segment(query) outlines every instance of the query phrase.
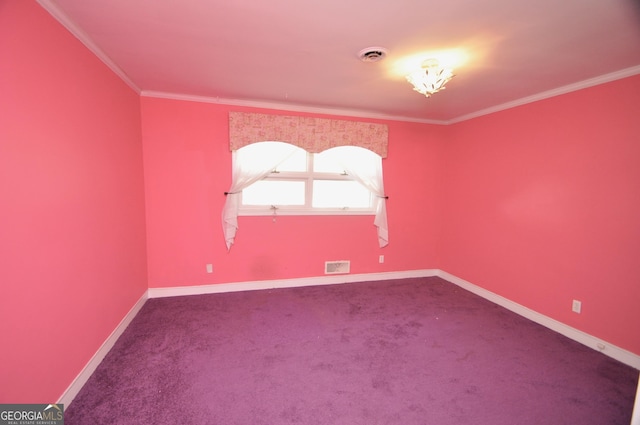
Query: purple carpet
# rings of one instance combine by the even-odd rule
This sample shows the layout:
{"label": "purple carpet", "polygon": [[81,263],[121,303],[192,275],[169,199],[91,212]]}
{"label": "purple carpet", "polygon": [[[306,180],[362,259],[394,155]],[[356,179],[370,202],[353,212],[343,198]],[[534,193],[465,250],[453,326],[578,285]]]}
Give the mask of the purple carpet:
{"label": "purple carpet", "polygon": [[153,299],[148,301],[65,412],[66,424],[173,424],[270,425],[284,424],[351,425],[458,425],[462,424],[485,425],[628,425],[630,421],[639,372],[438,278],[418,278],[388,281]]}

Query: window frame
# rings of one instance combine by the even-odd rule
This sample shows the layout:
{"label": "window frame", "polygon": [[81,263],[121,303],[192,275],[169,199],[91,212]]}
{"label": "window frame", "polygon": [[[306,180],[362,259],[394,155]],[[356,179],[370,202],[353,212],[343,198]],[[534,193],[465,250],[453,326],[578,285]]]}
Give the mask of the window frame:
{"label": "window frame", "polygon": [[238,216],[271,216],[275,215],[292,216],[325,215],[354,215],[367,216],[376,215],[378,208],[379,198],[365,188],[369,193],[371,202],[369,208],[345,207],[340,208],[332,207],[312,207],[313,187],[313,182],[317,180],[344,181],[352,181],[360,184],[357,180],[350,176],[344,171],[341,173],[323,172],[313,171],[313,165],[314,153],[306,151],[303,148],[297,147],[306,153],[306,171],[283,171],[275,170],[261,180],[279,181],[277,180],[302,181],[305,183],[305,205],[246,205],[243,203],[244,193],[240,193],[240,200],[238,212]]}

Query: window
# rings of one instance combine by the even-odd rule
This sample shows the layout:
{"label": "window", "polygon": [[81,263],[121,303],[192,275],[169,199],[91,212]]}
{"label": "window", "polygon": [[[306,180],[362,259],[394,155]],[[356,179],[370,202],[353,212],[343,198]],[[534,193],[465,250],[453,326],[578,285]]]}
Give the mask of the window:
{"label": "window", "polygon": [[234,155],[235,165],[246,169],[260,169],[269,164],[265,177],[254,182],[242,190],[239,211],[239,215],[263,215],[280,214],[284,215],[327,214],[376,214],[379,198],[347,171],[355,163],[360,170],[368,170],[368,174],[372,173],[376,166],[375,159],[380,157],[376,154],[363,148],[349,146],[332,148],[321,153],[309,153],[301,148],[278,142],[262,142],[248,145],[238,150]]}
{"label": "window", "polygon": [[381,156],[365,148],[354,146],[340,146],[329,149],[319,154],[309,154],[300,148],[283,142],[260,142],[241,147],[233,152],[232,180],[222,213],[223,230],[228,250],[233,245],[238,228],[238,215],[280,214],[373,214],[380,247],[388,246],[388,231],[386,207],[386,195],[384,189]]}

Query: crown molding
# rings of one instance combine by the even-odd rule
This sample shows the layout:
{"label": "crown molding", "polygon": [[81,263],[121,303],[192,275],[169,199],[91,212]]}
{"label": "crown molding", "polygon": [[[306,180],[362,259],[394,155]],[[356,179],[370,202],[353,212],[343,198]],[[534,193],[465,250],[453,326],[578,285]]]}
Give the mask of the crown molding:
{"label": "crown molding", "polygon": [[141,96],[210,103],[290,111],[355,117],[385,120],[411,122],[439,125],[449,125],[524,105],[557,96],[618,80],[640,74],[640,65],[638,65],[553,89],[464,115],[448,120],[438,120],[424,119],[386,114],[379,114],[363,111],[333,108],[323,108],[292,104],[211,97],[154,91],[142,91]]}
{"label": "crown molding", "polygon": [[220,104],[234,106],[260,108],[293,112],[299,112],[339,116],[344,116],[382,120],[412,122],[427,124],[446,125],[448,121],[415,118],[413,117],[399,116],[388,114],[374,113],[370,111],[324,107],[318,107],[288,103],[235,99],[185,94],[147,90],[142,90],[141,96],[146,97],[188,101],[206,103]]}
{"label": "crown molding", "polygon": [[639,65],[596,77],[567,85],[512,101],[484,109],[449,120],[443,123],[448,125],[472,119],[478,117],[509,109],[553,97],[610,82],[640,74],[640,65]]}
{"label": "crown molding", "polygon": [[579,90],[640,74],[640,65],[635,66],[567,85],[463,115],[447,120],[422,119],[418,118],[371,112],[371,111],[303,105],[287,103],[214,97],[148,90],[143,90],[135,84],[123,70],[74,22],[51,0],[36,0],[39,4],[80,41],[140,96],[236,106],[309,113],[394,121],[412,122],[437,125],[449,125],[546,99]]}
{"label": "crown molding", "polygon": [[131,88],[139,95],[142,91],[117,64],[99,47],[93,41],[78,25],[74,22],[51,0],[36,0],[49,14],[61,24],[93,53],[109,68]]}

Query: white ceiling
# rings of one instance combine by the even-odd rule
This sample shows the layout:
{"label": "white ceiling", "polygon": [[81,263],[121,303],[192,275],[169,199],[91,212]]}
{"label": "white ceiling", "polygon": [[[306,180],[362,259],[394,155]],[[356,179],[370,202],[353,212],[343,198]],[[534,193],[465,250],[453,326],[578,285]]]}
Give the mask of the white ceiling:
{"label": "white ceiling", "polygon": [[[442,1],[410,0],[143,0],[38,0],[40,4],[79,38],[130,85],[143,95],[204,100],[214,102],[367,117],[443,123],[454,122],[590,85],[640,73],[640,0],[452,0]],[[425,58],[442,55],[442,60],[456,59],[455,78],[448,83],[447,89],[428,98],[416,93],[404,78],[407,65],[419,65]],[[383,61],[368,64],[359,60],[358,51],[371,46],[388,48],[389,53]]]}

